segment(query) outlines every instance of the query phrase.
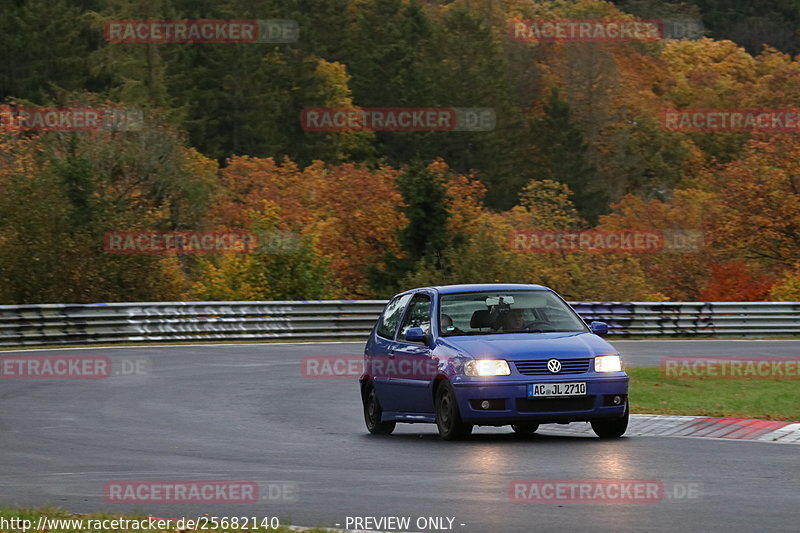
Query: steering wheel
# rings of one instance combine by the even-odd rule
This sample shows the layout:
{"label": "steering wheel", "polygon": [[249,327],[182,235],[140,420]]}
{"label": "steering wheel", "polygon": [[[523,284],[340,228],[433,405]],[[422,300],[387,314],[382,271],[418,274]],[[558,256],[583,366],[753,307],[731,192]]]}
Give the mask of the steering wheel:
{"label": "steering wheel", "polygon": [[535,320],[525,324],[524,327],[525,329],[529,329],[533,326],[537,325],[541,325],[552,326],[552,325],[549,321],[543,320]]}

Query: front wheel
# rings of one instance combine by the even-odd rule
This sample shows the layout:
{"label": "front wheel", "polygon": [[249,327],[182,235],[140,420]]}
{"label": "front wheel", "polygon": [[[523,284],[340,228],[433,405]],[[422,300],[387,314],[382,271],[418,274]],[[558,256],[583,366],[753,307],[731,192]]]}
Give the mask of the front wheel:
{"label": "front wheel", "polygon": [[378,400],[376,391],[374,385],[370,382],[365,387],[363,398],[364,406],[364,416],[366,425],[369,432],[373,434],[377,434],[386,435],[390,434],[395,430],[396,422],[381,422],[382,409]]}
{"label": "front wheel", "polygon": [[591,421],[592,428],[598,437],[603,438],[617,438],[622,436],[627,429],[629,418],[629,405],[627,402],[623,416],[617,419]]}
{"label": "front wheel", "polygon": [[441,437],[445,440],[457,440],[467,438],[471,433],[473,426],[464,423],[461,417],[453,387],[448,381],[444,381],[437,390],[436,399],[436,421],[438,430]]}

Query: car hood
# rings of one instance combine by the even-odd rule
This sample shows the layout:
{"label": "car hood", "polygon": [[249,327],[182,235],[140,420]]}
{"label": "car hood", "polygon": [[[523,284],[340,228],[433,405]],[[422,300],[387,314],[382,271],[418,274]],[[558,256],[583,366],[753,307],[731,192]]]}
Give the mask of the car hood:
{"label": "car hood", "polygon": [[582,358],[608,354],[618,354],[617,350],[604,340],[596,335],[586,332],[579,333],[535,333],[503,334],[468,336],[454,336],[440,339],[441,344],[462,354],[477,357],[500,358],[511,360],[527,360],[552,357],[571,358]]}

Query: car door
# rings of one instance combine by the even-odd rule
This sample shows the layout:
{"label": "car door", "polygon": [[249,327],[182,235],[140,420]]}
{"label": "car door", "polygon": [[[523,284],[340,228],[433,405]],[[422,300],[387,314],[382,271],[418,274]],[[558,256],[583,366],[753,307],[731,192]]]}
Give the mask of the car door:
{"label": "car door", "polygon": [[428,335],[432,335],[431,319],[433,304],[432,295],[424,292],[415,293],[407,308],[397,334],[394,350],[392,355],[395,363],[391,368],[389,386],[392,395],[401,406],[401,411],[411,413],[433,413],[433,401],[430,393],[432,380],[436,373],[436,364],[432,357],[432,351],[427,342],[413,342],[405,340],[405,333],[412,328],[422,328]]}
{"label": "car door", "polygon": [[396,411],[398,407],[396,399],[389,388],[389,378],[386,362],[394,352],[396,348],[395,337],[398,327],[407,305],[412,298],[413,294],[404,294],[394,297],[385,308],[376,325],[375,332],[365,352],[367,368],[372,376],[378,399],[384,411]]}

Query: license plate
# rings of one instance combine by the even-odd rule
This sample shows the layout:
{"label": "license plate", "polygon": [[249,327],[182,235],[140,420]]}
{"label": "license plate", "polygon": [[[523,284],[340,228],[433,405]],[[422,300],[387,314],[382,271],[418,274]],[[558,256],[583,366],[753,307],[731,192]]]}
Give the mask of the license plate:
{"label": "license plate", "polygon": [[569,383],[550,383],[528,384],[528,397],[543,397],[566,396],[586,396],[586,382],[571,382]]}

